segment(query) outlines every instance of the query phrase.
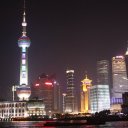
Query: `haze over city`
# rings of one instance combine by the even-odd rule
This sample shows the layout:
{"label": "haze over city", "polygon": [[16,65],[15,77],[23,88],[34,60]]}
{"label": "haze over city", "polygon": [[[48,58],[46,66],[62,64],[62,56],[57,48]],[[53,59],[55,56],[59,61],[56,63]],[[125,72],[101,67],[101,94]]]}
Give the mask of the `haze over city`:
{"label": "haze over city", "polygon": [[[111,60],[112,57],[117,55],[124,54],[127,48],[128,32],[128,2],[123,2],[118,0],[115,2],[93,1],[81,1],[77,2],[73,1],[44,1],[40,0],[36,1],[28,0],[26,2],[27,7],[26,12],[27,13],[26,18],[28,24],[27,29],[27,34],[30,38],[32,43],[29,49],[29,83],[31,83],[42,73],[46,73],[50,74],[55,73],[58,81],[60,85],[65,86],[66,81],[65,72],[68,67],[75,70],[76,85],[78,86],[82,83],[80,82],[85,76],[86,71],[89,77],[93,80],[95,79],[96,61],[102,59],[106,59]],[[23,8],[22,9],[23,1],[21,0],[14,0],[12,1],[2,1],[0,7],[0,13],[1,17],[0,24],[1,24],[0,39],[1,44],[0,49],[0,54],[1,60],[0,67],[1,75],[0,98],[9,99],[12,85],[19,84],[19,79],[20,49],[17,44],[18,40],[21,35],[22,29],[21,25]]]}

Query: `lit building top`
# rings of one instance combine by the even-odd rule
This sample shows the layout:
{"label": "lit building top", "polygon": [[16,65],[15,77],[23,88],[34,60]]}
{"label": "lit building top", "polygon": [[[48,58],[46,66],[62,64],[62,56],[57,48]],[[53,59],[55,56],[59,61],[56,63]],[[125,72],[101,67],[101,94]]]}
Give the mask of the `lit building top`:
{"label": "lit building top", "polygon": [[24,11],[23,16],[22,27],[23,31],[22,29],[22,36],[19,38],[18,43],[19,48],[20,47],[25,47],[23,48],[30,47],[31,42],[30,41],[30,40],[26,35],[27,32],[26,31],[27,24],[26,19],[25,6],[25,0],[24,3]]}
{"label": "lit building top", "polygon": [[29,37],[25,36],[23,36],[19,38],[18,42],[18,46],[20,47],[27,48],[25,47],[30,47],[30,42],[31,44]]}
{"label": "lit building top", "polygon": [[66,73],[74,73],[74,70],[67,70]]}
{"label": "lit building top", "polygon": [[85,79],[81,81],[82,83],[87,85],[91,85],[92,80],[88,79],[87,76],[87,74]]}
{"label": "lit building top", "polygon": [[115,59],[124,59],[124,56],[120,55],[120,56],[113,57],[113,61]]}
{"label": "lit building top", "polygon": [[92,85],[91,82],[93,81],[87,78],[87,74],[85,79],[80,82],[82,82],[83,90],[83,91],[87,91],[87,88]]}

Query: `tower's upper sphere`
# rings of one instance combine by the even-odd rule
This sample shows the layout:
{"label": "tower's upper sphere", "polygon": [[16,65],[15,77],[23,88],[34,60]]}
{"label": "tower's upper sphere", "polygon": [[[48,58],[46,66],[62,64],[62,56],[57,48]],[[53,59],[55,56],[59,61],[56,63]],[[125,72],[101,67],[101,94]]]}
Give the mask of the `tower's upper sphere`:
{"label": "tower's upper sphere", "polygon": [[26,48],[30,47],[31,42],[29,38],[30,37],[25,36],[21,36],[18,41],[18,46],[21,47],[28,47]]}
{"label": "tower's upper sphere", "polygon": [[18,96],[20,100],[28,100],[31,94],[31,88],[29,86],[22,84],[24,85],[21,85],[16,88],[17,96]]}

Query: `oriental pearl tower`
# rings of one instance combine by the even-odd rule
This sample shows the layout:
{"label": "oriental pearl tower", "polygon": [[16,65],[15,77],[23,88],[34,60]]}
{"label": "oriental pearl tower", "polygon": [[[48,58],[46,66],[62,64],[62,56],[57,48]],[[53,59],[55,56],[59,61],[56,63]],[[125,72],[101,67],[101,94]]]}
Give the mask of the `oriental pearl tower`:
{"label": "oriental pearl tower", "polygon": [[31,94],[31,90],[29,85],[28,84],[28,49],[30,46],[31,42],[29,38],[26,34],[27,34],[26,30],[27,24],[26,20],[25,5],[25,0],[24,1],[24,9],[23,14],[22,29],[22,36],[19,38],[18,43],[19,48],[20,46],[21,51],[20,66],[20,78],[19,87],[18,85],[16,89],[17,95],[20,101],[27,100],[29,100],[29,98]]}

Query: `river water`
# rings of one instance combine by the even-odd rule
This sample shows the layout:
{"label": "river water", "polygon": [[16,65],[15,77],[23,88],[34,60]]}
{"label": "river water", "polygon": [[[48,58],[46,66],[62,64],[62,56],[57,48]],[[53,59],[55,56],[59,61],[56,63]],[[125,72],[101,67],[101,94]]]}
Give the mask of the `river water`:
{"label": "river water", "polygon": [[106,124],[104,125],[85,125],[77,126],[79,125],[75,126],[74,125],[72,126],[56,126],[58,127],[51,126],[47,127],[49,126],[43,126],[43,123],[45,122],[39,122],[41,121],[37,122],[33,122],[29,121],[30,122],[25,121],[25,122],[23,121],[21,122],[0,122],[0,128],[128,128],[128,121],[120,121],[110,122],[106,122]]}

